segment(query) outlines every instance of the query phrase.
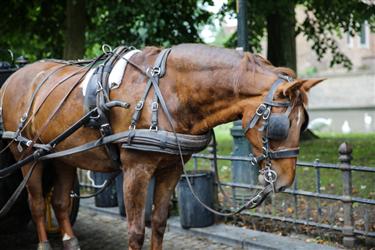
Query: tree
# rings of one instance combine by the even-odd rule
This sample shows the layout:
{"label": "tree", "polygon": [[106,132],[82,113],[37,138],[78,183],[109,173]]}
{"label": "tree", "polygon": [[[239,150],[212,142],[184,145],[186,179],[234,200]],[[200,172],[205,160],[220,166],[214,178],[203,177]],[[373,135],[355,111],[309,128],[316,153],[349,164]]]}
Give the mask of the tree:
{"label": "tree", "polygon": [[26,55],[32,60],[39,58],[61,56],[63,49],[63,37],[64,13],[65,5],[64,1],[56,0],[38,0],[32,1],[12,0],[8,0],[0,7],[0,29],[1,33],[0,38],[0,48],[7,49],[12,49],[16,55]]}
{"label": "tree", "polygon": [[[313,42],[312,48],[316,53],[320,61],[327,52],[332,54],[331,66],[341,64],[345,67],[350,69],[352,65],[349,58],[340,51],[334,37],[342,36],[343,32],[349,32],[353,36],[360,31],[361,25],[366,19],[372,30],[375,30],[375,7],[373,4],[357,0],[332,0],[328,1],[322,0],[280,0],[276,1],[268,0],[261,1],[253,0],[248,1],[249,18],[248,22],[249,36],[249,45],[252,51],[260,51],[260,43],[264,36],[267,35],[268,43],[268,57],[272,63],[278,66],[288,66],[295,69],[295,40],[292,38],[301,33],[309,40]],[[236,0],[229,0],[228,4],[224,5],[219,15],[222,17],[228,13],[235,16]],[[302,23],[296,23],[294,11],[297,5],[302,5],[305,9],[305,13],[306,17]],[[236,42],[236,33],[227,41],[226,46],[235,46]]]}
{"label": "tree", "polygon": [[67,0],[66,8],[65,23],[64,40],[64,44],[63,59],[78,59],[83,57],[85,52],[85,36],[87,17],[86,15],[85,0]]}
{"label": "tree", "polygon": [[114,45],[119,44],[126,44],[141,47],[146,45],[167,46],[183,42],[200,42],[198,27],[203,24],[208,23],[212,14],[200,7],[204,3],[213,4],[212,1],[204,0],[199,1],[191,0],[182,1],[166,0],[161,1],[145,0],[128,0],[126,1],[113,1],[100,5],[92,2],[89,11],[92,17],[91,24],[89,29],[88,40],[89,45],[106,43]]}
{"label": "tree", "polygon": [[50,57],[75,59],[83,56],[83,50],[88,57],[96,56],[102,44],[107,43],[112,46],[117,46],[121,44],[132,45],[138,47],[142,47],[146,45],[167,46],[183,42],[200,42],[199,31],[199,26],[210,21],[211,14],[202,8],[203,4],[213,4],[211,0],[202,0],[198,1],[192,0],[179,1],[169,0],[158,1],[150,0],[114,0],[110,1],[100,0],[87,1],[83,0],[38,0],[32,1],[9,0],[0,11],[3,18],[0,21],[0,48],[10,48],[18,54],[28,55],[33,61],[37,58]]}

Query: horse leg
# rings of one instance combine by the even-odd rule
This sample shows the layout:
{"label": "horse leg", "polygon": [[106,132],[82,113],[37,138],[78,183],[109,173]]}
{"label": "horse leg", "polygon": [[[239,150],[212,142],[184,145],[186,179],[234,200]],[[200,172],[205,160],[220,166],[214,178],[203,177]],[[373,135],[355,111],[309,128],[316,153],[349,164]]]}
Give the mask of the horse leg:
{"label": "horse leg", "polygon": [[71,203],[70,191],[73,189],[74,182],[76,177],[76,168],[59,163],[55,162],[54,161],[54,165],[56,174],[54,184],[54,188],[52,198],[52,204],[56,217],[58,221],[63,239],[63,250],[75,250],[79,249],[79,246],[77,238],[74,235],[72,227],[70,221],[70,212],[69,210]]}
{"label": "horse leg", "polygon": [[[38,250],[53,250],[48,242],[48,240],[45,225],[45,201],[43,195],[42,179],[43,169],[41,163],[35,163],[37,164],[29,180],[26,185],[28,192],[29,204],[31,211],[32,217],[35,224],[38,236],[39,242],[38,246]],[[29,164],[22,167],[22,172],[24,176],[28,173],[32,165],[33,164]]]}
{"label": "horse leg", "polygon": [[124,196],[126,212],[128,227],[128,235],[129,249],[141,249],[144,241],[145,227],[145,207],[147,192],[147,188],[153,172],[149,170],[153,168],[153,166],[148,166],[144,164],[132,164],[131,166],[127,165],[124,174]]}
{"label": "horse leg", "polygon": [[166,227],[168,215],[169,205],[171,196],[180,177],[182,169],[179,167],[173,166],[173,167],[161,169],[155,173],[156,179],[155,189],[154,194],[154,207],[152,217],[152,230],[151,249],[162,249],[162,243],[164,234]]}

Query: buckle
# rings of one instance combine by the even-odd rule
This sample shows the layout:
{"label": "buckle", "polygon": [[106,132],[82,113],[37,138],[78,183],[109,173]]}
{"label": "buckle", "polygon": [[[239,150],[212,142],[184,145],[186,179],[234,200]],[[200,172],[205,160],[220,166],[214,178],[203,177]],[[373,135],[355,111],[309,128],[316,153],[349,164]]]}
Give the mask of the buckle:
{"label": "buckle", "polygon": [[135,130],[136,126],[135,124],[131,124],[129,127],[129,130]]}
{"label": "buckle", "polygon": [[149,130],[153,132],[157,132],[158,130],[158,126],[156,125],[151,125],[149,129]]}
{"label": "buckle", "polygon": [[256,115],[260,116],[264,113],[267,108],[267,106],[263,103],[259,105],[256,111]]}
{"label": "buckle", "polygon": [[265,111],[263,113],[263,119],[266,120],[268,119],[271,113],[271,107],[267,107]]}
{"label": "buckle", "polygon": [[109,123],[104,123],[106,124],[103,124],[100,126],[102,130],[103,129],[108,128],[109,127]]}
{"label": "buckle", "polygon": [[294,79],[293,78],[287,75],[281,74],[279,74],[278,77],[289,82],[290,82]]}
{"label": "buckle", "polygon": [[100,131],[103,136],[108,135],[106,134],[110,132],[110,127],[109,123],[105,123],[106,124],[102,124],[100,127]]}
{"label": "buckle", "polygon": [[23,148],[21,143],[20,141],[17,145],[17,149],[20,153],[23,152]]}
{"label": "buckle", "polygon": [[157,102],[152,102],[151,108],[153,112],[154,111],[158,110],[159,105],[158,104]]}
{"label": "buckle", "polygon": [[98,93],[102,91],[103,91],[103,87],[101,82],[99,80],[97,83],[98,89],[97,87],[96,93]]}
{"label": "buckle", "polygon": [[140,110],[142,109],[144,105],[144,101],[140,100],[142,101],[139,101],[136,105],[135,110],[139,111]]}
{"label": "buckle", "polygon": [[22,123],[23,123],[27,120],[28,114],[26,113],[24,113],[21,118],[20,121]]}
{"label": "buckle", "polygon": [[150,71],[151,76],[155,77],[153,76],[159,76],[161,72],[161,71],[160,67],[153,67]]}
{"label": "buckle", "polygon": [[32,140],[27,140],[25,143],[26,146],[29,147],[32,145]]}

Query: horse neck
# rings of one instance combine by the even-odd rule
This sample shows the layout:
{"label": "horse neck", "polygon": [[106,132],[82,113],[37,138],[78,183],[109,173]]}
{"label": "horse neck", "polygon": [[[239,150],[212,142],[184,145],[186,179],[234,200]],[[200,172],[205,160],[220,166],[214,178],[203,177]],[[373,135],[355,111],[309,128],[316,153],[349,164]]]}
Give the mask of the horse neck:
{"label": "horse neck", "polygon": [[186,58],[174,58],[172,64],[178,75],[176,78],[176,90],[179,102],[175,111],[176,116],[179,117],[180,125],[184,127],[185,132],[193,134],[201,134],[218,125],[233,121],[239,118],[244,112],[246,108],[251,107],[255,108],[261,102],[263,94],[270,88],[267,82],[271,82],[268,78],[272,77],[254,71],[248,67],[249,63],[247,59],[233,53],[226,58],[221,55],[215,60],[210,62],[208,58],[215,58],[206,55],[206,57],[203,52],[195,58],[192,58],[186,62]]}

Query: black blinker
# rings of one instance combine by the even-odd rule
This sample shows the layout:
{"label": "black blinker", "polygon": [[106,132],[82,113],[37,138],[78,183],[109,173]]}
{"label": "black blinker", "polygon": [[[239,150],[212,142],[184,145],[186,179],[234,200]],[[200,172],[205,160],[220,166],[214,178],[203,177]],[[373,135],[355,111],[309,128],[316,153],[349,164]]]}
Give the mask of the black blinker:
{"label": "black blinker", "polygon": [[267,136],[270,139],[277,140],[281,140],[286,139],[288,135],[290,122],[288,116],[285,114],[272,114],[269,119],[268,123]]}

